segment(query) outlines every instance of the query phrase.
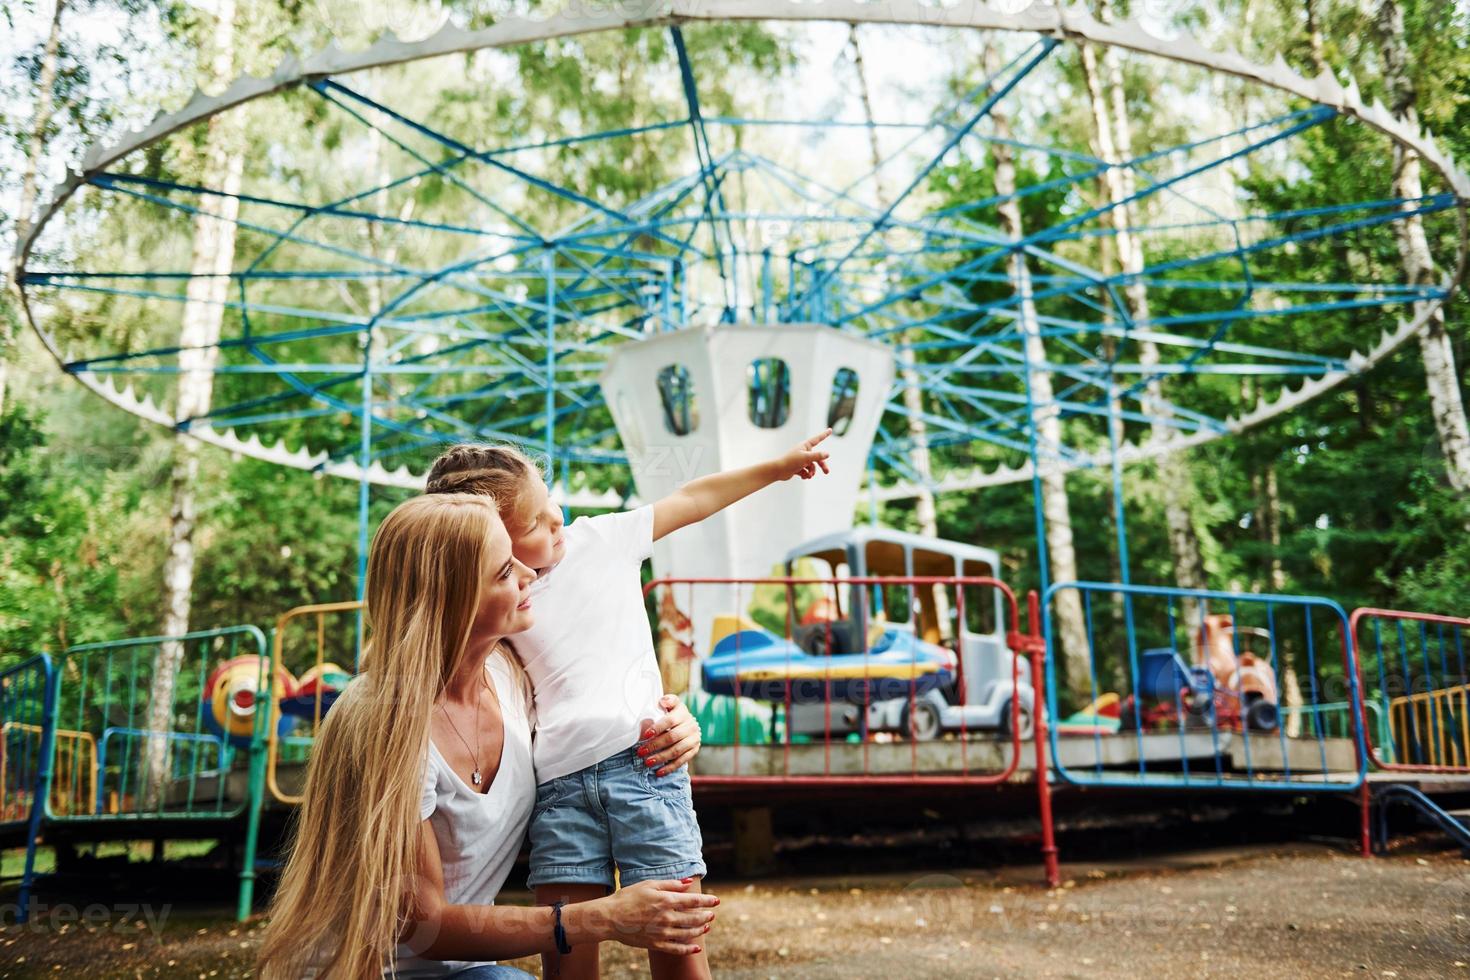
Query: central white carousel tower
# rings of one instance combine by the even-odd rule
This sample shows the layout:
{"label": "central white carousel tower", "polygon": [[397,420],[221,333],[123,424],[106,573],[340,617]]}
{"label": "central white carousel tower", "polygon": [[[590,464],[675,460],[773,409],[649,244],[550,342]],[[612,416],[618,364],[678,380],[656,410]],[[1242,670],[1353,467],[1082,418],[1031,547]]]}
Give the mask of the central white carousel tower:
{"label": "central white carousel tower", "polygon": [[[808,539],[851,528],[871,446],[894,380],[894,354],[886,345],[819,324],[693,326],[616,347],[601,377],[601,388],[627,454],[639,496],[643,501],[656,501],[694,478],[772,458],[830,425],[835,432],[822,446],[830,452],[830,473],[806,481],[795,478],[760,491],[698,525],[678,530],[655,544],[653,560],[656,574],[695,577],[749,578],[770,575],[789,549]],[[689,620],[696,653],[707,653],[713,616],[737,611],[737,602],[748,603],[752,590],[704,585],[674,590],[679,609]]]}

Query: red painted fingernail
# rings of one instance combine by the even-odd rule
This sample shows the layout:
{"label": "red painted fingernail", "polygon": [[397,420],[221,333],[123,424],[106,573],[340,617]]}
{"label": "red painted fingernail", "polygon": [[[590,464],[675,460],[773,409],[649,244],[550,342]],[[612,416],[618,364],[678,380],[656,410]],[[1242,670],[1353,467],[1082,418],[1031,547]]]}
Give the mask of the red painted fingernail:
{"label": "red painted fingernail", "polygon": [[680,880],[683,883],[691,883],[694,879],[691,877],[687,877]]}
{"label": "red painted fingernail", "polygon": [[648,746],[643,746],[638,749],[638,755],[641,757],[647,755],[650,750]]}
{"label": "red painted fingernail", "polygon": [[719,905],[720,904],[720,900],[716,897],[713,904],[715,905]]}
{"label": "red painted fingernail", "polygon": [[702,947],[697,945],[693,948],[696,954],[703,952]]}
{"label": "red painted fingernail", "polygon": [[645,766],[654,766],[658,761],[654,758],[649,758],[645,760]]}
{"label": "red painted fingernail", "polygon": [[710,925],[708,924],[707,923],[702,931],[706,934],[710,929]]}
{"label": "red painted fingernail", "polygon": [[653,737],[654,733],[655,732],[651,729],[642,732],[642,738],[647,739]]}

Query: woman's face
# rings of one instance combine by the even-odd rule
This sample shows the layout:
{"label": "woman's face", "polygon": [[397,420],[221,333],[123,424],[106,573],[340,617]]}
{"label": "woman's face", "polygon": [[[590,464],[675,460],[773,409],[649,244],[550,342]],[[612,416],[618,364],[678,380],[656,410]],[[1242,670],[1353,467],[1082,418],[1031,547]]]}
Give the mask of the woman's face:
{"label": "woman's face", "polygon": [[562,533],[563,521],[561,508],[551,501],[545,484],[534,478],[528,480],[524,492],[533,500],[528,517],[523,519],[522,525],[515,528],[512,545],[515,557],[521,562],[536,570],[548,568],[560,561],[565,552]]}
{"label": "woman's face", "polygon": [[513,556],[510,537],[502,522],[496,520],[493,525],[488,546],[487,570],[481,584],[481,602],[472,628],[475,633],[484,636],[505,636],[521,632],[529,628],[534,623],[529,593],[529,584],[536,579],[536,571]]}

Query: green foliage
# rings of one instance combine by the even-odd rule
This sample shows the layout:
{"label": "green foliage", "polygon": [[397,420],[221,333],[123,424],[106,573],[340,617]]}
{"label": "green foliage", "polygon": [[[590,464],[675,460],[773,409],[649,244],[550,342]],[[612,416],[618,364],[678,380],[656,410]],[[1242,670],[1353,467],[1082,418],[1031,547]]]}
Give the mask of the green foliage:
{"label": "green foliage", "polygon": [[[31,651],[156,631],[161,617],[160,572],[168,540],[174,436],[111,409],[58,373],[47,355],[20,343],[12,369],[1,445],[0,650],[13,659]],[[356,89],[436,126],[476,135],[484,146],[554,139],[574,130],[643,126],[683,118],[687,110],[667,29],[610,33],[516,49],[459,55],[344,79]],[[204,448],[200,452],[191,625],[199,630],[248,621],[267,627],[290,606],[355,598],[358,574],[358,487]],[[109,136],[115,120],[177,106],[203,77],[214,22],[208,6],[121,0],[95,5],[127,14],[129,31],[102,54],[67,33],[48,167]],[[318,199],[345,196],[441,157],[443,148],[425,142],[368,144],[362,122],[308,89],[232,111],[247,117],[243,194]],[[425,4],[387,2],[375,5],[270,3],[239,5],[235,29],[235,70],[265,74],[289,51],[313,50],[332,40],[349,48],[365,46],[387,27],[409,35],[431,31],[438,15]],[[90,261],[125,272],[190,266],[193,215],[152,202],[83,191],[70,205],[76,221],[96,225],[85,245]],[[689,151],[689,129],[680,125],[617,145],[570,146],[553,153],[545,172],[593,197],[619,199],[667,179]],[[52,335],[74,353],[92,343],[118,350],[176,344],[182,307],[101,293],[82,302],[59,302],[45,312]],[[791,57],[783,41],[760,25],[687,28],[688,50],[713,80],[701,90],[706,114],[751,110],[746,80],[778,74]],[[321,214],[300,228],[304,237],[426,267],[445,262],[445,238]],[[481,205],[448,177],[429,176],[382,193],[373,209],[426,220],[475,224]],[[194,183],[202,174],[208,129],[201,124],[123,161],[118,168],[155,180]],[[398,285],[351,283],[343,296],[318,304],[312,283],[252,284],[252,301],[293,306],[342,304],[364,315],[390,301]],[[0,159],[11,161],[23,150],[39,46],[19,53],[2,87],[18,110],[0,112]],[[331,411],[260,430],[290,446],[328,443],[359,424],[349,411]],[[276,350],[309,361],[353,360],[360,355],[355,334]],[[576,208],[539,191],[531,199],[496,202],[552,226]],[[142,89],[98,87],[104,53],[146,68]],[[279,225],[279,213],[243,206],[237,252],[259,254],[261,242],[249,224]],[[215,404],[242,401],[254,392],[251,376],[221,374],[215,378]],[[320,257],[305,245],[283,243],[260,267],[283,270]],[[174,375],[136,378],[135,389],[166,408],[174,402]],[[484,26],[504,11],[457,1],[444,9],[467,26]],[[408,493],[373,487],[370,512],[372,525]],[[259,313],[249,327],[261,333],[282,329],[283,320]],[[402,460],[422,471],[438,450],[431,445]],[[276,144],[340,149],[342,153],[270,152]],[[465,82],[433,102],[446,69]],[[250,350],[222,351],[222,364],[254,362]],[[611,421],[594,412],[577,431],[595,431]],[[224,331],[241,332],[240,312],[226,309]],[[7,323],[20,326],[8,292],[0,294]],[[332,392],[354,404],[361,390],[351,382]],[[281,410],[302,407],[302,396],[276,403]],[[466,388],[483,383],[466,373]],[[69,6],[68,19],[88,12]]]}
{"label": "green foliage", "polygon": [[[197,541],[201,551],[196,563],[193,618],[197,623],[215,625],[250,622],[268,627],[280,613],[300,604],[351,600],[356,597],[357,485],[338,479],[322,479],[249,458],[233,462],[219,459],[199,501],[205,526]],[[376,490],[373,514],[377,521],[407,493]]]}
{"label": "green foliage", "polygon": [[144,486],[130,474],[109,473],[97,467],[73,468],[55,454],[51,434],[26,407],[13,407],[0,416],[0,664],[13,662],[42,650],[58,650],[78,640],[115,636],[148,629],[157,617],[156,604],[144,598],[155,593],[161,555],[145,546],[156,534],[151,517],[156,517],[156,504],[145,500]]}
{"label": "green foliage", "polygon": [[[1463,612],[1470,564],[1470,510],[1444,483],[1416,348],[1410,344],[1362,379],[1257,430],[1191,452],[1197,522],[1212,586],[1328,595],[1343,602]],[[152,632],[158,625],[173,436],[110,409],[59,375],[49,360],[32,351],[15,364],[29,379],[13,386],[0,429],[0,663],[79,642]],[[457,55],[349,81],[434,127],[483,134],[484,145],[528,143],[591,130],[646,126],[684,118],[666,29],[611,32],[504,51]],[[201,452],[193,622],[199,629],[250,621],[265,626],[292,605],[353,598],[357,572],[357,487],[206,449]],[[244,192],[316,200],[369,187],[376,168],[396,175],[419,166],[403,146],[365,147],[361,125],[311,91],[285,92],[250,123]],[[98,92],[98,71],[142,53],[83,48],[83,35],[69,35],[52,134],[55,160],[69,155],[119,121],[192,89],[203,7],[112,4],[158,28],[166,49],[143,81],[160,88]],[[1363,126],[1338,121],[1291,142],[1292,159],[1238,174],[1238,190],[1250,209],[1279,211],[1389,195],[1386,142]],[[1470,155],[1470,64],[1464,5],[1418,1],[1404,4],[1420,114],[1462,158]],[[701,89],[705,115],[760,111],[763,86],[775,86],[794,55],[781,34],[757,25],[687,27],[688,49],[711,84]],[[573,145],[546,154],[545,173],[597,199],[622,200],[671,176],[687,151],[689,132],[675,127],[605,144]],[[998,548],[1004,577],[1021,591],[1039,584],[1030,483],[944,496],[937,503],[941,535]],[[115,209],[88,244],[98,268],[187,268],[192,225],[188,215],[153,208],[137,221]],[[49,310],[49,325],[62,340],[104,337],[113,350],[176,342],[178,323],[125,296]],[[269,70],[287,47],[311,49],[344,26],[332,4],[254,4],[239,47],[245,68]],[[1068,477],[1080,576],[1116,579],[1119,555],[1110,473],[1095,470]],[[1124,506],[1134,581],[1173,582],[1156,467],[1140,464],[1125,474]],[[1316,352],[1360,350],[1387,322],[1382,310],[1347,310],[1257,322],[1262,341],[1285,347],[1298,335]],[[1398,258],[1388,231],[1303,246],[1284,279],[1309,269],[1324,283],[1390,273]],[[1328,64],[1352,67],[1370,97],[1381,89],[1373,10],[1319,2]],[[1141,59],[1128,61],[1129,105],[1140,145],[1186,140],[1194,121]],[[302,227],[318,239],[435,268],[446,239],[393,232],[319,214]],[[1261,61],[1280,53],[1312,71],[1298,3],[1254,10],[1254,33],[1232,21],[1229,33]],[[424,221],[475,223],[464,193],[448,179],[431,175],[385,193],[374,207]],[[0,86],[0,152],[13,164],[24,147],[36,50],[19,52]],[[932,174],[925,192],[958,208],[993,195],[994,161],[988,154],[954,154]],[[137,173],[163,180],[194,180],[202,168],[203,127],[123,162]],[[1065,112],[1044,122],[1055,146],[1087,154],[1089,118],[1077,66],[1068,63],[1061,78],[1072,88]],[[1101,190],[1058,188],[1022,198],[1025,226],[1044,227],[1098,204]],[[281,424],[268,434],[294,445],[323,442],[356,419],[343,410]],[[1228,377],[1177,381],[1224,411],[1259,393]],[[935,454],[943,465],[1020,463],[1018,449],[949,447]],[[1023,151],[1015,159],[1022,188],[1063,176],[1060,158]],[[347,334],[288,351],[303,361],[357,357],[357,337]],[[506,204],[552,226],[577,208],[530,192]],[[252,286],[256,301],[313,306],[309,291],[330,286],[298,283]],[[1238,13],[1229,3],[1217,13],[1195,4],[1179,21],[1196,33]],[[752,613],[765,625],[784,632],[784,597],[762,595]],[[1459,364],[1470,358],[1463,303],[1451,305],[1449,327]],[[253,378],[222,374],[215,383],[219,403],[242,401]],[[432,103],[422,78],[447,72],[465,81]],[[1279,541],[1272,540],[1263,488],[1272,474],[1278,487]],[[558,434],[569,439],[610,424],[605,414],[593,413]],[[911,502],[883,505],[883,521],[912,529]],[[1457,229],[1447,221],[1429,223],[1433,244],[1443,256]],[[405,494],[374,488],[374,521]],[[288,269],[303,253],[284,244],[265,266]],[[348,305],[372,309],[371,284],[349,289]],[[74,214],[82,226],[104,205],[83,195]],[[158,375],[150,394],[168,405],[174,378]],[[481,25],[493,16],[456,2],[455,14]],[[1000,298],[1005,282],[977,286],[972,299]],[[994,224],[994,205],[971,209],[976,224]],[[1175,308],[1204,299],[1159,292]],[[1165,243],[1150,243],[1152,261],[1171,257]],[[372,32],[363,25],[346,46],[366,44]],[[442,160],[442,147],[415,145],[412,150]],[[333,153],[294,152],[308,140]],[[1061,317],[1083,312],[1057,305],[1045,312]],[[433,448],[405,460],[422,469]],[[112,198],[113,209],[144,207]]]}
{"label": "green foliage", "polygon": [[[1193,513],[1211,587],[1327,595],[1348,606],[1369,604],[1465,613],[1467,504],[1447,487],[1427,400],[1418,346],[1410,343],[1362,378],[1264,426],[1188,454],[1196,496]],[[1389,142],[1367,126],[1336,119],[1293,140],[1290,159],[1252,158],[1253,170],[1236,176],[1243,211],[1268,214],[1392,196],[1389,170],[1377,163],[1392,159]],[[1007,579],[1022,590],[1037,585],[1032,487],[1028,482],[939,499],[940,534],[999,548]],[[1421,111],[1426,119],[1461,119],[1470,87],[1463,11],[1446,4],[1408,3],[1406,20]],[[1331,282],[1400,279],[1400,261],[1391,229],[1386,226],[1263,255],[1255,272],[1261,279]],[[1342,355],[1369,347],[1393,320],[1383,309],[1368,307],[1250,320],[1231,339]],[[1096,470],[1067,477],[1080,578],[1113,580],[1118,576],[1118,548],[1110,474]],[[1161,584],[1175,583],[1154,465],[1133,465],[1124,473],[1124,508],[1133,581]],[[930,188],[951,207],[967,207],[981,223],[996,224],[993,206],[975,206],[993,194],[993,155],[977,149],[968,158],[935,171]],[[1379,55],[1376,25],[1355,8],[1325,7],[1331,53],[1351,52],[1358,60],[1358,78],[1372,96]],[[1171,109],[1166,88],[1129,62],[1130,111],[1136,132],[1150,126],[1181,142],[1189,121]],[[1104,199],[1101,189],[1082,187],[1073,196],[1051,191],[1021,197],[1023,227],[1049,227]],[[1169,379],[1166,392],[1192,385],[1191,401],[1226,415],[1263,392],[1231,377]],[[1088,153],[1091,119],[1074,65],[1075,111],[1051,120],[1055,145]],[[1016,158],[1018,187],[1023,189],[1057,176],[1060,164],[1023,152]],[[954,465],[1020,463],[1025,455],[984,446],[969,456],[951,450],[935,458]],[[1207,311],[1204,293],[1151,288],[1158,309]],[[1457,231],[1452,216],[1426,220],[1432,251],[1452,257]],[[1280,33],[1242,39],[1268,61],[1279,41],[1288,57],[1306,58],[1306,48]],[[1449,330],[1459,364],[1470,354],[1463,303],[1449,306]],[[1199,252],[1199,242],[1148,241],[1150,263]],[[1268,472],[1277,481],[1279,542],[1271,541],[1265,496]],[[911,504],[897,503],[882,508],[883,521],[914,530]],[[1200,278],[1234,279],[1224,263],[1192,267]],[[971,297],[981,302],[1010,288],[1001,281],[974,288]],[[1322,221],[1307,215],[1288,227],[1308,231]],[[1142,427],[1129,422],[1126,435],[1138,439]],[[1302,8],[1275,12],[1289,22]],[[1046,272],[1033,261],[1033,277]]]}
{"label": "green foliage", "polygon": [[[790,587],[759,585],[746,590],[748,599],[743,608],[743,613],[767,630],[779,636],[785,636],[795,628],[817,600],[832,593],[819,585],[800,584]],[[796,578],[823,578],[832,576],[836,570],[826,568],[824,564],[808,559],[798,559],[790,574]],[[770,574],[782,577],[786,574],[782,567],[773,567]]]}
{"label": "green foliage", "polygon": [[[168,532],[169,473],[174,439],[113,409],[97,410],[89,393],[69,385],[49,392],[26,390],[23,402],[0,416],[0,651],[6,664],[38,650],[56,651],[73,644],[156,632],[161,615],[159,582]],[[282,612],[297,605],[354,599],[357,579],[357,486],[204,448],[197,485],[196,565],[191,620],[197,630],[250,622],[268,628]],[[370,508],[374,524],[408,493],[375,487]]]}

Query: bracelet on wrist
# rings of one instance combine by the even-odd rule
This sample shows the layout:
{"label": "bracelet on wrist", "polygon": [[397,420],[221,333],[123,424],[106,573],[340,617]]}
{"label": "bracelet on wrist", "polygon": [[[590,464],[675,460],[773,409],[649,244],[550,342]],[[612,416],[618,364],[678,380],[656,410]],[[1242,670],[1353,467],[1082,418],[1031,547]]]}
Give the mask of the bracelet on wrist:
{"label": "bracelet on wrist", "polygon": [[568,954],[573,951],[568,941],[562,918],[563,901],[556,901],[552,904],[553,914],[553,936],[557,952],[561,954]]}

